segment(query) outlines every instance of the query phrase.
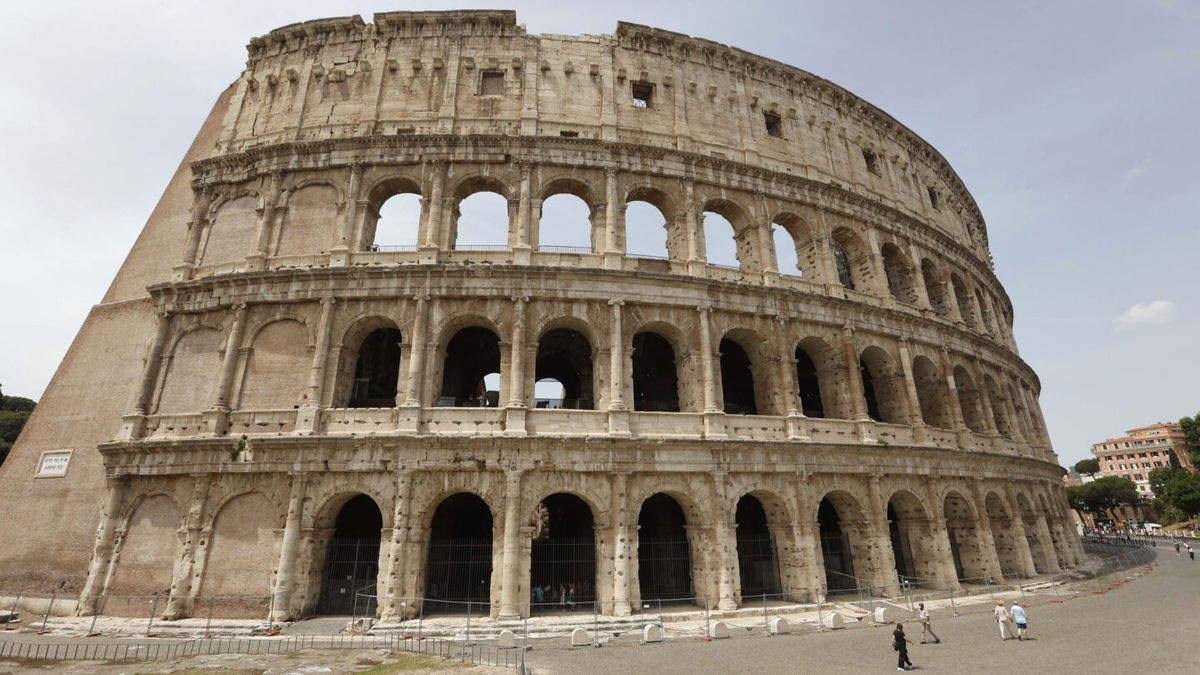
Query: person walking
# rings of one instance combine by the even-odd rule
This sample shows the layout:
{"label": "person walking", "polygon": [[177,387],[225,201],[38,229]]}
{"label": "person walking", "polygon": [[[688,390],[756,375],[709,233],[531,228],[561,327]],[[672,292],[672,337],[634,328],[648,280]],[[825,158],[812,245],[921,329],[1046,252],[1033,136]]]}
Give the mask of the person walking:
{"label": "person walking", "polygon": [[1195,560],[1195,555],[1194,551],[1192,547],[1189,542],[1186,549],[1188,554],[1188,555],[1191,560]]}
{"label": "person walking", "polygon": [[930,636],[936,645],[941,641],[931,628],[930,619],[930,614],[923,602],[919,604],[919,618],[922,629],[922,638],[921,643],[925,644]]}
{"label": "person walking", "polygon": [[907,651],[907,647],[911,642],[906,636],[901,623],[897,623],[893,635],[892,645],[898,656],[897,670],[905,671],[914,667],[908,657]]}
{"label": "person walking", "polygon": [[996,600],[996,606],[994,609],[994,615],[997,622],[1002,640],[1009,639],[1007,634],[1006,627],[1011,620],[1011,616],[1005,606],[1003,600]]}
{"label": "person walking", "polygon": [[1014,599],[1010,613],[1016,625],[1016,633],[1019,641],[1023,641],[1027,636],[1027,616],[1024,608]]}
{"label": "person walking", "polygon": [[1177,556],[1181,554],[1181,546],[1180,544],[1177,540],[1174,544],[1174,546]]}

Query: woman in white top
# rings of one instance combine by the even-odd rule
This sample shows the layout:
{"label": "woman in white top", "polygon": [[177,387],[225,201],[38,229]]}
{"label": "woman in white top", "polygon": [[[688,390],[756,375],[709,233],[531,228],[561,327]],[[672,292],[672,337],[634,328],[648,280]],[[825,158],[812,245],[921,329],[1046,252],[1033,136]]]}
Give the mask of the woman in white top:
{"label": "woman in white top", "polygon": [[1006,625],[1010,623],[1011,617],[1002,600],[997,600],[994,610],[994,615],[999,626],[999,629],[1002,640],[1009,639],[1006,630]]}

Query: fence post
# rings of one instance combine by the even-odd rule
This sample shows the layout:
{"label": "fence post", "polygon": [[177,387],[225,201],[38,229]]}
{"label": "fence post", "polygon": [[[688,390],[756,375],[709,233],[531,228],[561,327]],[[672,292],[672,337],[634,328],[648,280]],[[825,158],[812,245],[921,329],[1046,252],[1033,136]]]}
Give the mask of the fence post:
{"label": "fence post", "polygon": [[599,645],[598,611],[597,602],[593,599],[593,630],[594,634],[593,639],[593,644]]}
{"label": "fence post", "polygon": [[764,630],[764,634],[769,633],[769,625],[767,613],[767,607],[765,603],[766,594],[764,593],[762,596],[763,614]]}
{"label": "fence post", "polygon": [[424,598],[421,598],[420,601],[417,636],[419,639],[423,639],[423,620]]}
{"label": "fence post", "polygon": [[88,632],[89,636],[95,635],[95,628],[99,614],[100,610],[98,605],[95,605],[92,620]]}
{"label": "fence post", "polygon": [[149,620],[146,631],[147,636],[151,634],[152,628],[155,612],[156,614],[158,596],[153,596],[151,604],[152,604]]}
{"label": "fence post", "polygon": [[[18,604],[22,594],[18,593],[15,597],[12,606],[10,610],[10,615],[15,616]],[[17,629],[7,627],[3,630],[15,630]]]}
{"label": "fence post", "polygon": [[956,607],[954,595],[954,590],[953,586],[950,586],[949,591],[949,598],[951,603],[952,611],[952,615],[958,618],[959,614]]}
{"label": "fence post", "polygon": [[206,621],[205,632],[205,638],[211,638],[211,621],[212,619],[215,601],[215,596],[210,599],[210,605]]}
{"label": "fence post", "polygon": [[52,593],[50,601],[47,606],[47,609],[43,621],[42,632],[46,632],[47,622],[48,624],[48,618],[51,612],[51,610],[56,598],[56,591]]}
{"label": "fence post", "polygon": [[[704,597],[705,603],[705,637],[707,638],[711,636],[710,622],[709,609],[709,600],[707,596]],[[661,599],[660,601],[660,622],[661,620]]]}
{"label": "fence post", "polygon": [[470,642],[470,624],[472,608],[472,604],[469,599],[467,602],[467,609],[466,634],[464,644],[464,651],[466,644]]}

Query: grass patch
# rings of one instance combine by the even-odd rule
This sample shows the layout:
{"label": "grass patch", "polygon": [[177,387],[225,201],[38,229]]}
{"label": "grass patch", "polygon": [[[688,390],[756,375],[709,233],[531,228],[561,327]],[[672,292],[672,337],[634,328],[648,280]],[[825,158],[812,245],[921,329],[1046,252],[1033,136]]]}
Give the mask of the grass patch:
{"label": "grass patch", "polygon": [[[262,669],[250,668],[190,668],[182,670],[175,670],[169,671],[169,675],[263,675],[266,671]],[[163,672],[162,670],[144,673],[138,673],[134,675],[159,675]]]}
{"label": "grass patch", "polygon": [[362,675],[391,675],[397,673],[407,673],[417,671],[432,671],[474,667],[473,663],[464,663],[427,655],[406,653],[393,653],[390,658],[395,662],[385,663],[380,663],[368,670],[362,671]]}

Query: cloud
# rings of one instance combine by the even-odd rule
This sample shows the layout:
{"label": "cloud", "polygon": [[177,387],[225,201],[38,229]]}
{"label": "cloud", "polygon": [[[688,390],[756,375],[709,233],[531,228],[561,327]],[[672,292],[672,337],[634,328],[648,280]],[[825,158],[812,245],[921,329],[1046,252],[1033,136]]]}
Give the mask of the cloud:
{"label": "cloud", "polygon": [[1148,172],[1150,163],[1149,159],[1145,159],[1134,166],[1125,171],[1122,176],[1125,181],[1131,181]]}
{"label": "cloud", "polygon": [[1142,326],[1164,325],[1174,318],[1176,306],[1173,302],[1166,300],[1156,300],[1146,303],[1134,304],[1113,321],[1117,330]]}

